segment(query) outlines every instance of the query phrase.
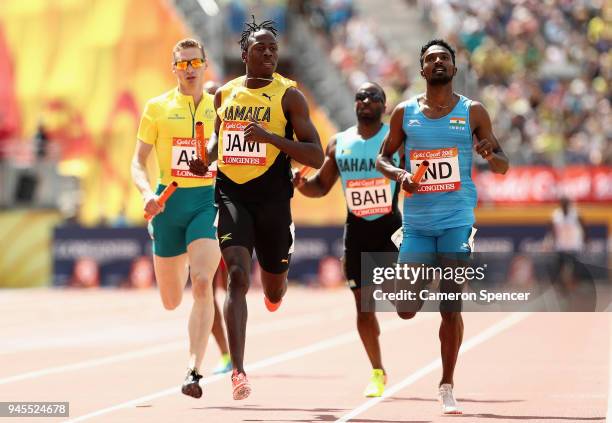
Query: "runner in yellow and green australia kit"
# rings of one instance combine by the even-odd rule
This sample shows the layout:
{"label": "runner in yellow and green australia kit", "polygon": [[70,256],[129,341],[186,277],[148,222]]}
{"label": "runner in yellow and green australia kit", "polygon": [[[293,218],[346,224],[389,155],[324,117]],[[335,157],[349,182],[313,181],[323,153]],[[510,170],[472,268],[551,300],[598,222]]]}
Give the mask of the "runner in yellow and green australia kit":
{"label": "runner in yellow and green australia kit", "polygon": [[[206,174],[200,176],[190,172],[188,163],[196,152],[195,124],[199,121],[204,123],[205,137],[212,136],[215,116],[213,97],[203,89],[206,58],[202,45],[197,40],[187,39],[178,42],[173,50],[172,71],[177,79],[178,87],[148,101],[142,115],[137,137],[138,141],[132,162],[132,176],[135,184],[144,197],[144,211],[153,217],[148,229],[152,233],[155,275],[164,307],[171,311],[180,304],[187,279],[191,278],[194,301],[188,325],[190,348],[188,371],[182,390],[184,394],[199,398],[203,394],[199,383],[201,366],[211,330],[214,314],[212,280],[220,258],[220,254],[214,226],[217,210],[214,201],[214,179],[216,171],[212,166]],[[160,170],[158,185],[155,193],[150,186],[146,171],[146,161],[154,148]],[[179,187],[163,206],[158,205],[158,195],[173,181],[177,182]]]}

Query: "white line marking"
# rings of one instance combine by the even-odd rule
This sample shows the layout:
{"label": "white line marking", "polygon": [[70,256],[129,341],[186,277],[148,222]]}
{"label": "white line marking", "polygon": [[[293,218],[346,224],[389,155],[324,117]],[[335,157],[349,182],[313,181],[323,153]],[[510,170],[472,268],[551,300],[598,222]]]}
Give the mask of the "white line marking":
{"label": "white line marking", "polygon": [[56,374],[73,371],[105,365],[144,357],[184,348],[186,344],[184,340],[179,342],[173,342],[154,347],[147,348],[123,353],[95,359],[87,360],[76,363],[48,368],[24,373],[0,379],[0,385]]}
{"label": "white line marking", "polygon": [[[382,396],[368,400],[360,406],[354,409],[337,420],[336,423],[344,423],[373,407],[382,401],[414,383],[431,372],[441,367],[441,359],[438,358],[410,375],[398,383],[386,389]],[[525,319],[531,313],[514,313],[501,321],[491,326],[462,344],[459,354],[460,355],[468,351]]]}
{"label": "white line marking", "polygon": [[[65,365],[52,367],[24,373],[0,379],[0,385],[61,373],[73,371],[126,361],[185,348],[187,348],[187,340],[175,341],[155,346],[108,356]],[[335,312],[325,313],[313,313],[291,319],[280,320],[263,324],[255,325],[249,331],[249,335],[253,335],[264,334],[284,330],[310,326],[317,323],[341,320],[354,312],[347,310],[342,313]]]}
{"label": "white line marking", "polygon": [[[102,349],[109,345],[123,345],[126,349],[139,348],[135,343],[158,345],[164,343],[176,341],[177,328],[186,325],[189,315],[183,313],[190,303],[186,300],[183,309],[177,313],[164,313],[163,317],[158,313],[153,314],[148,311],[144,321],[136,321],[126,318],[110,322],[106,319],[89,319],[85,322],[71,315],[67,321],[57,306],[47,305],[47,309],[54,318],[38,322],[28,330],[24,331],[17,320],[4,319],[0,323],[0,363],[4,354],[13,354],[29,351],[37,351],[45,352],[53,348],[76,348],[89,347]],[[333,313],[339,310],[346,311],[346,307],[338,307],[338,297],[330,297],[329,301],[322,300],[317,307],[322,313]],[[133,306],[118,306],[112,309],[104,309],[107,315],[126,316],[126,312],[140,310],[140,305],[147,305],[140,301],[135,301]],[[74,315],[78,316],[95,305],[94,304],[78,304],[79,311]],[[310,313],[314,315],[313,310],[303,310],[298,316]],[[69,301],[67,307],[73,311],[74,305]],[[290,296],[288,303],[296,300]],[[249,298],[258,296],[257,291]],[[160,310],[155,302],[155,310]],[[60,292],[50,291],[56,295]]]}
{"label": "white line marking", "polygon": [[[319,342],[265,359],[256,362],[245,366],[245,371],[254,371],[310,354],[353,342],[359,339],[356,329]],[[74,423],[83,421],[122,409],[135,406],[162,397],[174,394],[180,391],[180,387],[173,387],[161,391],[89,413],[66,421],[66,423]],[[426,313],[418,319],[407,321],[397,319],[391,320],[381,323],[381,332],[414,325],[414,324],[433,319],[437,315],[434,313]],[[216,375],[204,378],[201,382],[207,385],[224,378],[229,377],[226,375]]]}

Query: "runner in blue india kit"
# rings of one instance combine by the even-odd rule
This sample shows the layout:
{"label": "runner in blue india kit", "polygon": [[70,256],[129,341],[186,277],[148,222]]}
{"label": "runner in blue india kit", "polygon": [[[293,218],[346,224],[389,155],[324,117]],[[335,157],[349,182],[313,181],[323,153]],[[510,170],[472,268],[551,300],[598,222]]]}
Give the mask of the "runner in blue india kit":
{"label": "runner in blue india kit", "polygon": [[[399,104],[392,113],[389,133],[383,143],[376,167],[388,178],[399,182],[404,190],[415,195],[405,198],[403,209],[403,237],[399,254],[399,263],[419,265],[438,254],[450,253],[449,256],[457,257],[457,253],[468,255],[473,249],[474,215],[477,199],[476,189],[471,177],[473,150],[488,162],[491,171],[502,174],[508,170],[509,163],[492,130],[491,120],[483,105],[454,92],[452,82],[456,73],[454,49],[443,40],[432,40],[422,47],[420,59],[421,73],[427,84],[426,92]],[[440,333],[443,374],[438,388],[444,414],[461,414],[460,409],[453,395],[453,375],[463,335],[463,324],[461,313],[456,311],[445,311],[442,303],[440,310],[442,317]],[[423,160],[429,161],[430,165],[421,183],[413,183],[411,177]],[[394,166],[393,155],[403,147],[406,160],[406,169]],[[415,311],[397,311],[401,318],[413,318]]]}

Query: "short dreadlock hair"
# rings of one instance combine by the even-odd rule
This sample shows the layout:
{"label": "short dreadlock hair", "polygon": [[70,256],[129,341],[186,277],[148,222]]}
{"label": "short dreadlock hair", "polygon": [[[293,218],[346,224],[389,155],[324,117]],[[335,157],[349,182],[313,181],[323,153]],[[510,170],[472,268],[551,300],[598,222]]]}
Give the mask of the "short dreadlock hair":
{"label": "short dreadlock hair", "polygon": [[455,50],[451,47],[449,43],[442,39],[433,39],[428,42],[422,46],[421,50],[420,59],[421,68],[423,68],[424,62],[424,56],[425,52],[432,46],[437,45],[442,47],[448,50],[451,56],[453,64],[455,64]]}
{"label": "short dreadlock hair", "polygon": [[248,50],[248,46],[249,38],[255,33],[261,30],[266,30],[272,33],[275,38],[277,36],[278,32],[274,25],[277,22],[270,20],[266,20],[257,25],[254,15],[252,15],[252,23],[245,22],[246,29],[242,32],[240,41],[239,42],[242,51],[244,52]]}

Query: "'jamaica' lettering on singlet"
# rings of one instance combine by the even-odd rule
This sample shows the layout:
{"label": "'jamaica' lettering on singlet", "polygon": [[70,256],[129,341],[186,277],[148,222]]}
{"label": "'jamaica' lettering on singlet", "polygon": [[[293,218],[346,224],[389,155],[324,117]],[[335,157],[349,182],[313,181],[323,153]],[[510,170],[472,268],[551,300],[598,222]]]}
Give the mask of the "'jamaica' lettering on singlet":
{"label": "'jamaica' lettering on singlet", "polygon": [[247,121],[254,120],[260,122],[270,122],[271,111],[271,107],[257,107],[249,106],[251,107],[235,105],[231,105],[225,109],[224,120],[238,120]]}

